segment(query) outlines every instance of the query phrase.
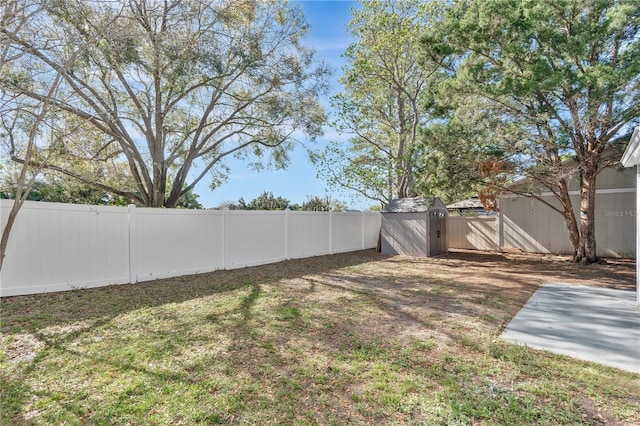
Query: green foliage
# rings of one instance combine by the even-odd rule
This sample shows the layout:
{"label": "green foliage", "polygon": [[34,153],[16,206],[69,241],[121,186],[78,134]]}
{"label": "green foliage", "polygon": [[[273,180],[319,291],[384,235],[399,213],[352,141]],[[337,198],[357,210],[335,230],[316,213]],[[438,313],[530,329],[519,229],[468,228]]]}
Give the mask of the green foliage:
{"label": "green foliage", "polygon": [[613,138],[625,124],[630,123],[640,111],[640,42],[637,37],[640,20],[640,4],[634,1],[609,0],[568,2],[564,1],[519,1],[511,0],[472,2],[454,1],[443,21],[431,27],[423,39],[423,49],[427,56],[434,56],[444,51],[450,52],[449,62],[454,73],[441,89],[448,91],[454,107],[462,109],[479,97],[483,101],[484,115],[477,115],[473,123],[484,121],[492,125],[482,131],[509,153],[527,156],[526,160],[519,158],[522,173],[532,164],[557,161],[567,152],[572,152],[585,161],[598,160],[605,144]]}
{"label": "green foliage", "polygon": [[302,203],[301,210],[306,211],[342,211],[347,209],[345,204],[333,199],[328,195],[323,196],[325,197],[313,196],[309,196],[306,202]]}
{"label": "green foliage", "polygon": [[[446,106],[469,136],[461,141],[475,146],[463,151],[472,152],[489,148],[490,152],[501,153],[501,159],[513,172],[514,177],[529,177],[538,191],[549,190],[556,194],[561,208],[553,207],[565,216],[577,259],[595,260],[595,221],[586,218],[577,224],[573,212],[581,210],[593,213],[594,197],[587,188],[594,188],[598,173],[618,158],[603,153],[617,135],[636,122],[640,113],[640,3],[634,0],[491,0],[483,1],[455,0],[446,6],[441,19],[429,26],[422,39],[422,50],[426,57],[435,60],[445,55],[444,65],[449,77],[440,86],[441,98],[447,98]],[[566,188],[566,180],[570,171],[562,162],[568,157],[574,157],[580,172],[581,205],[574,208]],[[505,179],[489,177],[488,184],[504,187]]]}
{"label": "green foliage", "polygon": [[436,124],[422,130],[421,153],[417,165],[416,187],[419,193],[438,197],[442,199],[446,204],[462,200],[477,192],[483,182],[478,170],[478,163],[484,154],[481,149],[471,142],[473,135],[469,135],[464,128],[452,121],[446,124]]}
{"label": "green foliage", "polygon": [[239,198],[238,204],[239,208],[243,210],[283,210],[287,209],[290,205],[290,201],[282,197],[275,197],[272,192],[263,191],[263,193],[254,199],[247,203],[245,202],[243,198]]}
{"label": "green foliage", "polygon": [[[26,200],[36,201],[96,205],[126,206],[132,202],[128,198],[110,193],[100,188],[67,177],[52,173],[44,173],[34,182]],[[15,199],[16,178],[15,174],[5,171],[0,177],[0,198],[7,199]],[[201,209],[204,207],[198,202],[199,195],[194,193],[193,190],[188,190],[179,198],[176,208]]]}
{"label": "green foliage", "polygon": [[242,196],[238,201],[237,207],[242,210],[283,210],[287,209],[291,210],[314,211],[339,211],[346,210],[347,206],[342,202],[333,199],[327,195],[323,197],[315,196],[308,196],[308,200],[301,205],[292,203],[287,199],[279,196],[275,197],[271,191],[264,191],[262,194],[247,203]]}
{"label": "green foliage", "polygon": [[[200,0],[180,2],[71,2],[57,0],[45,3],[20,26],[2,27],[2,42],[10,62],[0,73],[0,86],[11,102],[2,105],[9,108],[14,100],[27,100],[37,107],[42,101],[46,83],[57,70],[63,69],[62,83],[53,96],[58,110],[55,126],[64,134],[48,168],[147,206],[175,206],[201,180],[210,176],[216,186],[226,177],[227,171],[222,164],[226,156],[234,155],[243,158],[257,168],[265,166],[284,167],[288,161],[287,152],[293,144],[293,135],[302,133],[310,140],[321,134],[325,116],[317,98],[326,88],[327,67],[315,60],[313,51],[300,42],[309,29],[299,8],[279,0],[268,2],[239,1],[215,2]],[[95,164],[113,166],[106,178],[95,174]],[[125,185],[116,178],[124,168]],[[17,69],[23,70],[22,75],[11,71]]]}
{"label": "green foliage", "polygon": [[[103,191],[92,186],[79,184],[65,185],[65,183],[51,183],[42,180],[34,182],[26,200],[38,201],[81,204],[100,205],[127,205],[126,200],[122,200],[118,198],[111,198]],[[0,192],[0,198],[11,199],[15,199],[15,185],[8,185],[2,184],[3,188]]]}
{"label": "green foliage", "polygon": [[193,209],[203,209],[202,204],[198,201],[199,195],[195,193],[190,189],[182,195],[178,200],[176,207],[180,208]]}
{"label": "green foliage", "polygon": [[384,204],[394,198],[410,196],[415,190],[413,183],[420,126],[425,125],[430,119],[429,83],[437,74],[437,64],[420,62],[418,49],[420,33],[425,30],[432,11],[431,4],[416,0],[391,1],[381,0],[363,0],[360,9],[353,9],[353,18],[347,29],[354,40],[345,53],[348,63],[341,78],[344,91],[335,96],[332,103],[339,116],[336,127],[349,141],[335,141],[315,157],[321,173],[332,186],[345,189]]}

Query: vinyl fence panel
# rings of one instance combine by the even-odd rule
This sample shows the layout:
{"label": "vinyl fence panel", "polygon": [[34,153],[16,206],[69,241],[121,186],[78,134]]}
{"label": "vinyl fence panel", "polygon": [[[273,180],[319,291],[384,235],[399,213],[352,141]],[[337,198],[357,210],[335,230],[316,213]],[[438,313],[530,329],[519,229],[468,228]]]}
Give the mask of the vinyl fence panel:
{"label": "vinyl fence panel", "polygon": [[599,256],[605,256],[635,258],[637,257],[635,236],[636,234],[638,212],[636,208],[636,202],[635,197],[624,197],[617,193],[607,193],[605,194],[599,194],[596,200],[596,232],[597,250]]}
{"label": "vinyl fence panel", "polygon": [[[124,283],[129,282],[129,228],[127,208],[29,202],[25,202],[16,219],[10,237],[5,260],[0,279],[0,295],[5,296],[67,290],[78,288],[102,286],[107,284]],[[0,200],[1,225],[3,230],[13,202],[9,200]]]}
{"label": "vinyl fence panel", "polygon": [[362,230],[363,216],[362,212],[332,212],[332,231],[331,235],[332,241],[332,253],[337,253],[353,251],[363,249],[362,242]]}
{"label": "vinyl fence panel", "polygon": [[497,216],[473,217],[466,217],[449,216],[448,225],[449,248],[487,250],[499,250],[497,239],[498,223]]}
{"label": "vinyl fence panel", "polygon": [[[501,248],[508,250],[516,249],[528,252],[567,254],[572,252],[568,231],[564,217],[536,199],[512,196],[500,198],[500,207],[503,220],[503,243]],[[634,188],[626,189],[600,189],[596,191],[595,216],[595,227],[598,256],[635,257],[635,241],[636,217]],[[559,204],[552,195],[544,195],[545,201],[555,205]],[[579,195],[575,194],[571,196],[573,206],[579,206]],[[578,220],[580,212],[576,210]]]}
{"label": "vinyl fence panel", "polygon": [[288,258],[301,258],[313,256],[331,254],[331,215],[326,212],[293,212],[289,212],[288,243]]}
{"label": "vinyl fence panel", "polygon": [[223,212],[214,211],[171,209],[133,208],[132,223],[135,227],[132,233],[132,247],[133,281],[141,281],[188,274],[208,272],[225,267],[223,250],[224,224]]}
{"label": "vinyl fence panel", "polygon": [[378,240],[380,235],[381,221],[381,214],[376,212],[364,212],[364,237],[363,248],[373,248],[377,246]]}
{"label": "vinyl fence panel", "polygon": [[[236,211],[213,211],[124,207],[103,207],[34,202],[27,202],[22,208],[10,237],[7,257],[0,275],[0,296],[29,294],[140,281],[278,262],[287,259],[330,254],[376,247],[381,219],[379,213],[344,212]],[[12,202],[0,199],[0,224],[4,225]]]}
{"label": "vinyl fence panel", "polygon": [[[516,250],[524,252],[539,253],[570,254],[572,249],[566,224],[563,216],[538,199],[513,195],[500,197],[500,212],[497,216],[483,217],[449,217],[449,244],[450,248],[489,250]],[[636,216],[634,188],[606,188],[597,190],[594,215],[598,256],[635,258],[636,254],[635,245]],[[540,195],[548,203],[560,207],[554,195]],[[579,195],[574,193],[571,197],[574,206],[579,206]],[[575,211],[578,221],[580,212]]]}
{"label": "vinyl fence panel", "polygon": [[286,245],[285,229],[286,221],[286,212],[278,211],[227,211],[228,219],[226,226],[226,254],[225,267],[230,269],[277,262],[286,259]]}
{"label": "vinyl fence panel", "polygon": [[[562,216],[535,199],[522,197],[512,197],[500,199],[500,205],[503,221],[503,242],[502,247],[507,250],[518,249],[525,252],[548,253],[565,253],[570,252],[571,248],[566,227]],[[550,198],[548,202],[554,202]]]}

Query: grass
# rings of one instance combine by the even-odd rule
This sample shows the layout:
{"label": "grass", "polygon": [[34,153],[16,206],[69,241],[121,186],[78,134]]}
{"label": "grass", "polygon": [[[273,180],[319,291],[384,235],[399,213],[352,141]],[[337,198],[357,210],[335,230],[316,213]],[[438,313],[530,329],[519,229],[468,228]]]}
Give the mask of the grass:
{"label": "grass", "polygon": [[427,424],[431,425],[504,424],[637,424],[640,420],[640,376],[618,370],[502,342],[498,334],[544,280],[599,279],[603,285],[622,286],[633,280],[633,264],[618,264],[580,268],[553,258],[518,258],[459,253],[436,259],[390,258],[366,251],[138,284],[51,294],[5,298],[1,300],[0,393],[1,424],[130,424],[135,425],[218,424]]}

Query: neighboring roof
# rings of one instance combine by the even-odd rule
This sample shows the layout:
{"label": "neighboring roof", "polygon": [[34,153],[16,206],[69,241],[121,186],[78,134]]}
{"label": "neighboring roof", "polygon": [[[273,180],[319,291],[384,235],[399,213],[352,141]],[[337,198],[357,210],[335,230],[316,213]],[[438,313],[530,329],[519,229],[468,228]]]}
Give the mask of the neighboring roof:
{"label": "neighboring roof", "polygon": [[637,126],[634,131],[630,141],[620,161],[624,167],[631,167],[640,164],[640,126]]}
{"label": "neighboring roof", "polygon": [[447,209],[456,210],[454,209],[461,210],[472,210],[470,209],[479,210],[484,210],[482,203],[476,195],[471,198],[454,203],[446,206]]}
{"label": "neighboring roof", "polygon": [[382,212],[391,213],[413,213],[426,212],[433,208],[440,208],[444,209],[446,208],[442,202],[436,197],[429,198],[403,198],[395,199],[388,203]]}

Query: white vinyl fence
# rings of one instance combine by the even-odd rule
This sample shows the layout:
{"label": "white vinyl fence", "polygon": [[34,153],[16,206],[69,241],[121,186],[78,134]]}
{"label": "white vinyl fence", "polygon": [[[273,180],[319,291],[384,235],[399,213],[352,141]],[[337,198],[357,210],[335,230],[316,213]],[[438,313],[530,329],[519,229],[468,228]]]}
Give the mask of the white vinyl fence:
{"label": "white vinyl fence", "polygon": [[[516,251],[538,253],[571,254],[571,248],[564,218],[538,201],[529,199],[514,198],[509,204],[504,203],[501,212],[494,216],[468,217],[448,216],[448,240],[450,249],[469,249],[497,251]],[[635,202],[634,197],[612,199],[614,194],[602,194],[598,196],[601,204],[596,203],[596,235],[598,256],[609,257],[635,258],[635,230],[636,212],[628,204]]]}
{"label": "white vinyl fence", "polygon": [[[377,243],[380,226],[380,213],[367,212],[230,211],[159,209],[128,207],[110,207],[34,202],[27,202],[21,209],[11,233],[5,263],[0,274],[0,296],[22,295],[141,281],[271,263],[293,258],[308,257],[374,248]],[[0,226],[4,227],[12,201],[0,199]]]}
{"label": "white vinyl fence", "polygon": [[455,216],[448,216],[448,240],[449,248],[468,249],[495,251],[499,250],[499,240],[497,216],[479,216],[475,217]]}

